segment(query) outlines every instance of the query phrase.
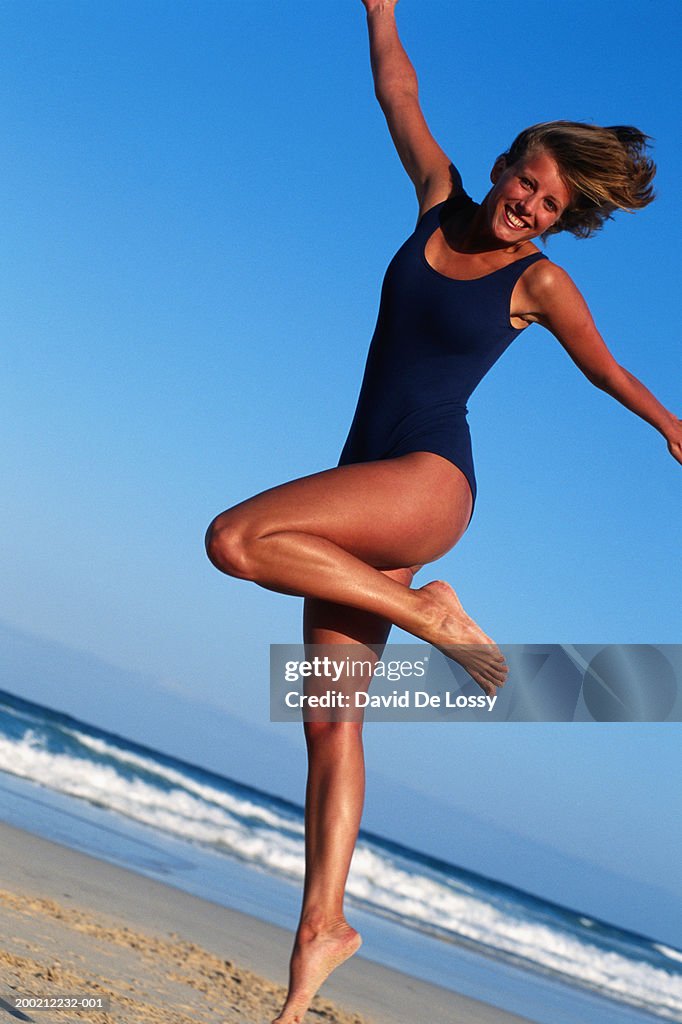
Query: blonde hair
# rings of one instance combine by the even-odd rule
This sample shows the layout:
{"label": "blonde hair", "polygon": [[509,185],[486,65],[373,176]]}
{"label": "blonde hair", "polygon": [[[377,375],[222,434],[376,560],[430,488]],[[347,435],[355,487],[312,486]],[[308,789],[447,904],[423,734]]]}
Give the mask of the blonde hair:
{"label": "blonde hair", "polygon": [[562,231],[569,231],[577,237],[588,237],[601,228],[617,209],[633,212],[649,204],[655,198],[652,183],[656,170],[655,164],[646,151],[649,137],[632,126],[602,127],[587,123],[560,120],[534,125],[521,132],[504,155],[508,166],[515,164],[532,152],[541,149],[547,151],[556,161],[563,179],[572,192],[572,200],[559,219],[544,235],[549,235]]}

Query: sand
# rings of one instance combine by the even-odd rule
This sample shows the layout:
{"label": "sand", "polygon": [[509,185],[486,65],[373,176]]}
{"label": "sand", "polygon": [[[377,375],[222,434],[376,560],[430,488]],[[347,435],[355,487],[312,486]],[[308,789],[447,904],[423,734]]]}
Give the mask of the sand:
{"label": "sand", "polygon": [[[0,823],[0,1023],[31,1019],[39,1024],[68,1024],[71,1020],[99,1024],[268,1024],[281,1006],[291,936],[279,928]],[[519,1017],[377,965],[359,956],[343,965],[325,985],[305,1018],[308,1024],[529,1024]],[[16,996],[69,997],[96,997],[108,1000],[109,1009],[13,1009]]]}

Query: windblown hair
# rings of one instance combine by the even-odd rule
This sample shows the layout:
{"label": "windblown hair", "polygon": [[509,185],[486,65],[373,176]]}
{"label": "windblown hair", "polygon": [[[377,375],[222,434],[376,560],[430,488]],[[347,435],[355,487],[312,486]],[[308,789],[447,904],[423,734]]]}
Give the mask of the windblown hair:
{"label": "windblown hair", "polygon": [[649,137],[632,126],[601,127],[593,124],[560,120],[533,125],[520,133],[505,155],[508,167],[536,150],[545,150],[556,160],[562,177],[572,193],[572,201],[556,223],[544,235],[567,231],[578,237],[588,237],[601,228],[617,209],[633,212],[649,204],[654,198],[653,181],[656,165],[646,152]]}

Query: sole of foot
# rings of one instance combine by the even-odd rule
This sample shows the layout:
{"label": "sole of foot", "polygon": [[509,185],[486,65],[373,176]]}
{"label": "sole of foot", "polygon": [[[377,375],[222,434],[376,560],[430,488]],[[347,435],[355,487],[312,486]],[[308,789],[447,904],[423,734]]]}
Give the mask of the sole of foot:
{"label": "sole of foot", "polygon": [[463,666],[479,686],[491,696],[504,684],[508,671],[503,655],[495,643],[465,611],[453,588],[444,581],[434,581],[419,589],[428,606],[428,616],[431,622],[427,635],[423,637],[445,655]]}

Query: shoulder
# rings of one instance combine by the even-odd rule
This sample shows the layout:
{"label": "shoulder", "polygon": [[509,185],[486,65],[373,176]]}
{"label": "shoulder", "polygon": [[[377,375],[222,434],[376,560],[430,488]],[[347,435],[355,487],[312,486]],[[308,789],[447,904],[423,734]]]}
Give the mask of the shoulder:
{"label": "shoulder", "polygon": [[562,268],[547,258],[535,260],[524,272],[520,282],[523,295],[518,297],[525,310],[523,318],[530,322],[536,322],[551,328],[553,323],[571,313],[575,314],[586,308],[584,299],[569,274]]}
{"label": "shoulder", "polygon": [[556,304],[573,299],[580,294],[570,275],[562,268],[547,258],[542,258],[532,263],[523,274],[523,281],[527,295],[535,302],[537,308],[540,312],[554,308]]}
{"label": "shoulder", "polygon": [[550,298],[557,288],[560,290],[570,285],[574,286],[572,280],[565,270],[546,257],[533,262],[526,270],[523,276],[528,292],[537,298]]}

